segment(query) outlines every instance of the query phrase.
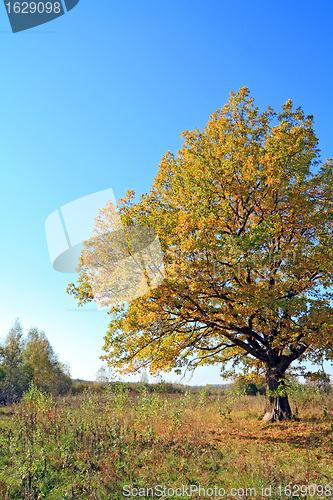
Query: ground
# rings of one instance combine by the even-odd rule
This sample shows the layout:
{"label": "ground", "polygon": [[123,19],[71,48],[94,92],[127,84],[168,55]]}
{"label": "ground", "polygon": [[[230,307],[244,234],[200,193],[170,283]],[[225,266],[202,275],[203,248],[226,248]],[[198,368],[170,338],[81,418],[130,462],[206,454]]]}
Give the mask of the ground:
{"label": "ground", "polygon": [[[171,394],[149,393],[143,388],[140,394],[131,394],[122,386],[110,388],[102,393],[89,393],[53,400],[43,395],[37,400],[26,400],[15,406],[2,408],[0,422],[0,499],[80,499],[114,500],[128,498],[160,498],[164,488],[165,498],[199,498],[212,496],[218,498],[254,498],[333,498],[333,397],[315,392],[311,394],[294,394],[291,404],[293,411],[298,410],[298,418],[286,422],[266,423],[262,421],[264,396],[240,396],[231,392],[223,395],[210,395],[204,390],[197,393]],[[159,484],[162,490],[154,490]]]}

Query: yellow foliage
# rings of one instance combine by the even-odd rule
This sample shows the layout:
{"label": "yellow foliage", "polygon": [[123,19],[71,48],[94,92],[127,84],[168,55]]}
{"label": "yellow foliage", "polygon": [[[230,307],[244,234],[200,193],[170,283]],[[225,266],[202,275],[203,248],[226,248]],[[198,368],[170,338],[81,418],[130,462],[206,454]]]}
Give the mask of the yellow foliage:
{"label": "yellow foliage", "polygon": [[[310,168],[317,167],[319,155],[318,142],[312,127],[312,116],[305,116],[300,108],[294,111],[290,99],[284,104],[282,112],[275,112],[270,108],[260,114],[246,87],[232,94],[227,104],[213,114],[203,132],[196,130],[183,132],[184,144],[175,157],[168,151],[162,159],[150,193],[142,196],[138,203],[134,203],[134,194],[131,190],[119,204],[123,225],[146,225],[155,229],[161,241],[166,272],[166,276],[161,285],[144,296],[131,301],[126,308],[113,308],[104,347],[105,357],[112,365],[125,372],[149,365],[152,372],[216,363],[223,365],[230,359],[237,363],[278,367],[282,374],[294,360],[315,357],[319,351],[331,359],[333,342],[333,310],[330,303],[333,272],[333,181],[332,160],[327,160],[315,175]],[[92,299],[83,268],[78,286],[71,284],[69,290],[81,302]]]}

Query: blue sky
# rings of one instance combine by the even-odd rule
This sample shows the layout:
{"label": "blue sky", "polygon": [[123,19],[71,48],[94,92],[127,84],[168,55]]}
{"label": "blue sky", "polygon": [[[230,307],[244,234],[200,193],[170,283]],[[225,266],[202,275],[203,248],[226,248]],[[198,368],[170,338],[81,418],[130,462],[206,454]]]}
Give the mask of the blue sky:
{"label": "blue sky", "polygon": [[[61,206],[83,196],[112,187],[117,201],[129,189],[134,189],[138,196],[149,190],[161,159],[167,150],[176,153],[181,145],[180,133],[186,129],[203,128],[211,114],[225,104],[230,92],[247,85],[261,111],[270,106],[278,110],[289,97],[308,114],[313,114],[323,159],[333,156],[332,132],[333,101],[332,94],[333,66],[333,5],[331,1],[291,1],[158,0],[80,0],[79,4],[69,13],[45,25],[12,35],[4,6],[0,5],[0,39],[1,95],[0,100],[1,236],[0,338],[5,336],[16,317],[20,317],[26,333],[32,325],[44,330],[60,359],[70,363],[72,376],[91,380],[102,363],[99,359],[108,322],[106,312],[84,312],[76,309],[76,301],[65,293],[66,286],[76,276],[58,273],[52,269],[47,249],[44,226],[47,216]],[[207,368],[197,372],[191,383],[220,383],[219,368]]]}

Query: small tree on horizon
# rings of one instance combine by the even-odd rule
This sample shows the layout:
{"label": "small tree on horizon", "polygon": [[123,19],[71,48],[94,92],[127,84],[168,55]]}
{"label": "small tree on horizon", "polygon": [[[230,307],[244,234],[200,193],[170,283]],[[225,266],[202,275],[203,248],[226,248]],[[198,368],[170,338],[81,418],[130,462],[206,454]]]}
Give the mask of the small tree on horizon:
{"label": "small tree on horizon", "polygon": [[19,401],[32,383],[40,390],[52,393],[53,395],[66,393],[70,388],[72,383],[68,367],[64,364],[60,362],[53,349],[44,332],[32,327],[24,339],[22,325],[17,318],[0,347],[0,399],[1,403],[9,404]]}
{"label": "small tree on horizon", "polygon": [[24,342],[22,354],[25,365],[28,367],[34,384],[41,390],[50,392],[55,395],[67,392],[71,386],[71,379],[69,373],[68,367],[64,364],[60,362],[44,332],[34,327],[29,330]]}
{"label": "small tree on horizon", "polygon": [[24,391],[28,388],[30,377],[28,372],[25,368],[22,355],[23,339],[23,328],[18,318],[16,318],[6,337],[2,347],[1,366],[2,381],[1,394],[2,392],[1,399],[6,402],[12,403],[17,401],[21,398]]}
{"label": "small tree on horizon", "polygon": [[[150,192],[134,203],[134,192],[130,191],[118,204],[124,228],[140,225],[156,229],[163,250],[165,278],[161,285],[144,296],[110,309],[111,321],[105,339],[105,360],[123,373],[131,373],[149,366],[150,373],[195,368],[202,365],[219,364],[223,375],[230,376],[241,368],[247,373],[265,371],[267,401],[264,420],[271,421],[291,418],[291,413],[284,376],[292,363],[307,360],[315,362],[320,358],[333,359],[333,310],[331,306],[333,269],[333,162],[329,159],[320,167],[318,141],[313,130],[313,116],[305,116],[301,108],[294,109],[289,99],[279,113],[269,108],[260,114],[245,86],[235,94],[231,93],[228,103],[211,116],[205,129],[183,132],[184,144],[176,156],[169,152],[163,157]],[[69,284],[68,289],[82,304],[94,298],[87,278],[83,251],[79,285]],[[227,361],[234,363],[230,370],[226,370]],[[316,174],[310,168],[319,169]]]}

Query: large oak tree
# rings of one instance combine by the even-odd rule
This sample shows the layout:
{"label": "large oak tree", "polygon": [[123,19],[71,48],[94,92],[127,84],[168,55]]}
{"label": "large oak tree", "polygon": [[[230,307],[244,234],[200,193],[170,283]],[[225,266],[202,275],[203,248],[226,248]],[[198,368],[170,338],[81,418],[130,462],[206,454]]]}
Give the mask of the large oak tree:
{"label": "large oak tree", "polygon": [[[330,290],[333,276],[333,162],[329,159],[321,166],[317,139],[313,130],[313,116],[306,116],[300,107],[295,110],[290,99],[283,106],[281,112],[275,112],[270,108],[260,114],[247,88],[243,87],[236,93],[231,93],[228,103],[211,116],[205,129],[183,132],[184,144],[176,156],[168,152],[162,159],[150,193],[143,195],[136,204],[131,190],[118,205],[124,227],[148,226],[157,232],[162,247],[165,269],[165,279],[159,287],[150,289],[149,293],[126,304],[111,308],[111,320],[105,340],[105,360],[125,373],[149,366],[152,373],[218,363],[223,371],[228,361],[245,370],[265,370],[267,394],[265,420],[290,419],[291,413],[285,388],[285,372],[294,361],[333,359],[333,321]],[[83,254],[79,285],[70,284],[68,289],[82,304],[93,299]]]}

